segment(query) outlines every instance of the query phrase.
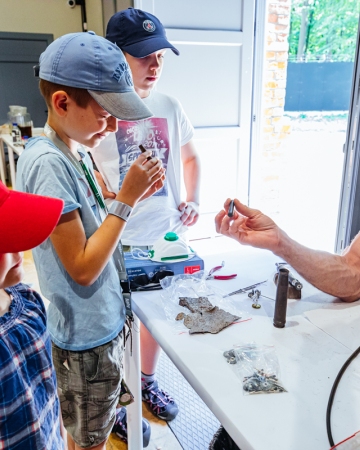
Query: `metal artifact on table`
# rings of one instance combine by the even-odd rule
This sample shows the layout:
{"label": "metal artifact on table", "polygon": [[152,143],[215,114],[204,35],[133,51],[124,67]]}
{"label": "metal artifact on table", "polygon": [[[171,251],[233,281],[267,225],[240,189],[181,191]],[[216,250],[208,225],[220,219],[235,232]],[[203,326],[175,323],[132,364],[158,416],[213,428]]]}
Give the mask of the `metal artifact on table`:
{"label": "metal artifact on table", "polygon": [[252,291],[248,293],[248,297],[253,301],[252,306],[255,309],[260,309],[261,307],[260,303],[259,302],[259,298],[261,295],[261,291],[259,290],[252,290]]}
{"label": "metal artifact on table", "polygon": [[288,266],[289,265],[285,262],[279,262],[275,264],[277,268],[277,271],[274,276],[274,283],[277,284],[279,271],[282,268],[286,268],[289,270],[288,281],[289,286],[288,287],[288,291],[287,298],[290,299],[301,299],[301,297],[303,285],[286,266]]}
{"label": "metal artifact on table", "polygon": [[279,271],[277,286],[274,315],[273,323],[275,327],[280,328],[284,328],[286,321],[286,316],[288,293],[288,277],[289,271],[284,268],[280,268]]}
{"label": "metal artifact on table", "polygon": [[234,345],[235,348],[222,352],[228,364],[230,364],[235,372],[242,382],[244,395],[248,395],[264,393],[278,393],[287,392],[279,379],[280,369],[279,362],[273,345],[259,345],[255,343],[247,343],[249,344]]}
{"label": "metal artifact on table", "polygon": [[241,318],[215,306],[210,303],[207,297],[199,297],[195,298],[185,297],[180,297],[179,305],[188,308],[191,314],[180,313],[176,316],[176,320],[184,320],[184,324],[189,330],[189,334],[202,333],[210,333],[215,334]]}

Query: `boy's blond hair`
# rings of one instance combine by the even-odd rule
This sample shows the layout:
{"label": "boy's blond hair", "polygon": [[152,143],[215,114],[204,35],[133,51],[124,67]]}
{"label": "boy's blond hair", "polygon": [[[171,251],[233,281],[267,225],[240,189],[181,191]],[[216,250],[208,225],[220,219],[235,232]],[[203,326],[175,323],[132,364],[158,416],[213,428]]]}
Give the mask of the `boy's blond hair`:
{"label": "boy's blond hair", "polygon": [[52,96],[55,92],[60,91],[65,91],[78,106],[85,109],[92,98],[86,89],[71,87],[58,84],[46,80],[40,79],[39,86],[42,97],[43,96],[48,107],[50,110],[52,107]]}

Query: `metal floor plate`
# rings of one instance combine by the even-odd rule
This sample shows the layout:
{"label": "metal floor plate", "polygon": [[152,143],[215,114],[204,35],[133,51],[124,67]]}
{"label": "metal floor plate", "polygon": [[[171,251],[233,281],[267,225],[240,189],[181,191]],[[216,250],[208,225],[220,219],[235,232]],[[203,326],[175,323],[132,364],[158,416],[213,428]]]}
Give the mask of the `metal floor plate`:
{"label": "metal floor plate", "polygon": [[157,368],[157,378],[159,382],[159,386],[170,394],[175,400],[179,407],[179,412],[176,418],[168,424],[184,450],[208,450],[211,441],[214,435],[220,426],[220,423],[174,365],[164,352],[162,352]]}

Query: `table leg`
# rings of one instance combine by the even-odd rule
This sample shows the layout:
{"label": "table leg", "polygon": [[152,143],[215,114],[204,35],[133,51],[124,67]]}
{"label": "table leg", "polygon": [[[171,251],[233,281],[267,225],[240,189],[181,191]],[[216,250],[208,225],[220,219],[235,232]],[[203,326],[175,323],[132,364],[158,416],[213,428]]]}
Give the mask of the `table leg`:
{"label": "table leg", "polygon": [[132,357],[130,354],[130,340],[127,341],[125,356],[125,380],[136,401],[127,407],[128,439],[128,450],[139,450],[143,448],[142,429],[142,408],[141,385],[140,343],[140,322],[137,316],[134,313],[134,319],[132,335]]}
{"label": "table leg", "polygon": [[0,176],[1,180],[5,185],[6,183],[6,172],[5,159],[4,144],[2,139],[0,137]]}
{"label": "table leg", "polygon": [[15,183],[16,179],[15,170],[15,165],[14,154],[13,150],[11,146],[7,146],[8,152],[9,161],[10,169],[10,177],[12,188],[15,189]]}

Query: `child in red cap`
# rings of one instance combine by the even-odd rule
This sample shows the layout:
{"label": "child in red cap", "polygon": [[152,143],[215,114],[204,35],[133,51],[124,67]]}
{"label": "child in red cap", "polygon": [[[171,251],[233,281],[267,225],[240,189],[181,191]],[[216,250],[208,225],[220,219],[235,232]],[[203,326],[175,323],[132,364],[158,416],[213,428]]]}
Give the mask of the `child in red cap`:
{"label": "child in red cap", "polygon": [[62,200],[8,190],[0,181],[0,350],[1,367],[0,372],[0,449],[59,450],[65,447],[60,431],[60,408],[57,393],[56,379],[51,354],[51,343],[46,327],[46,314],[44,304],[39,294],[20,282],[23,276],[22,251],[28,250],[42,243],[54,229],[60,217],[63,207]]}

